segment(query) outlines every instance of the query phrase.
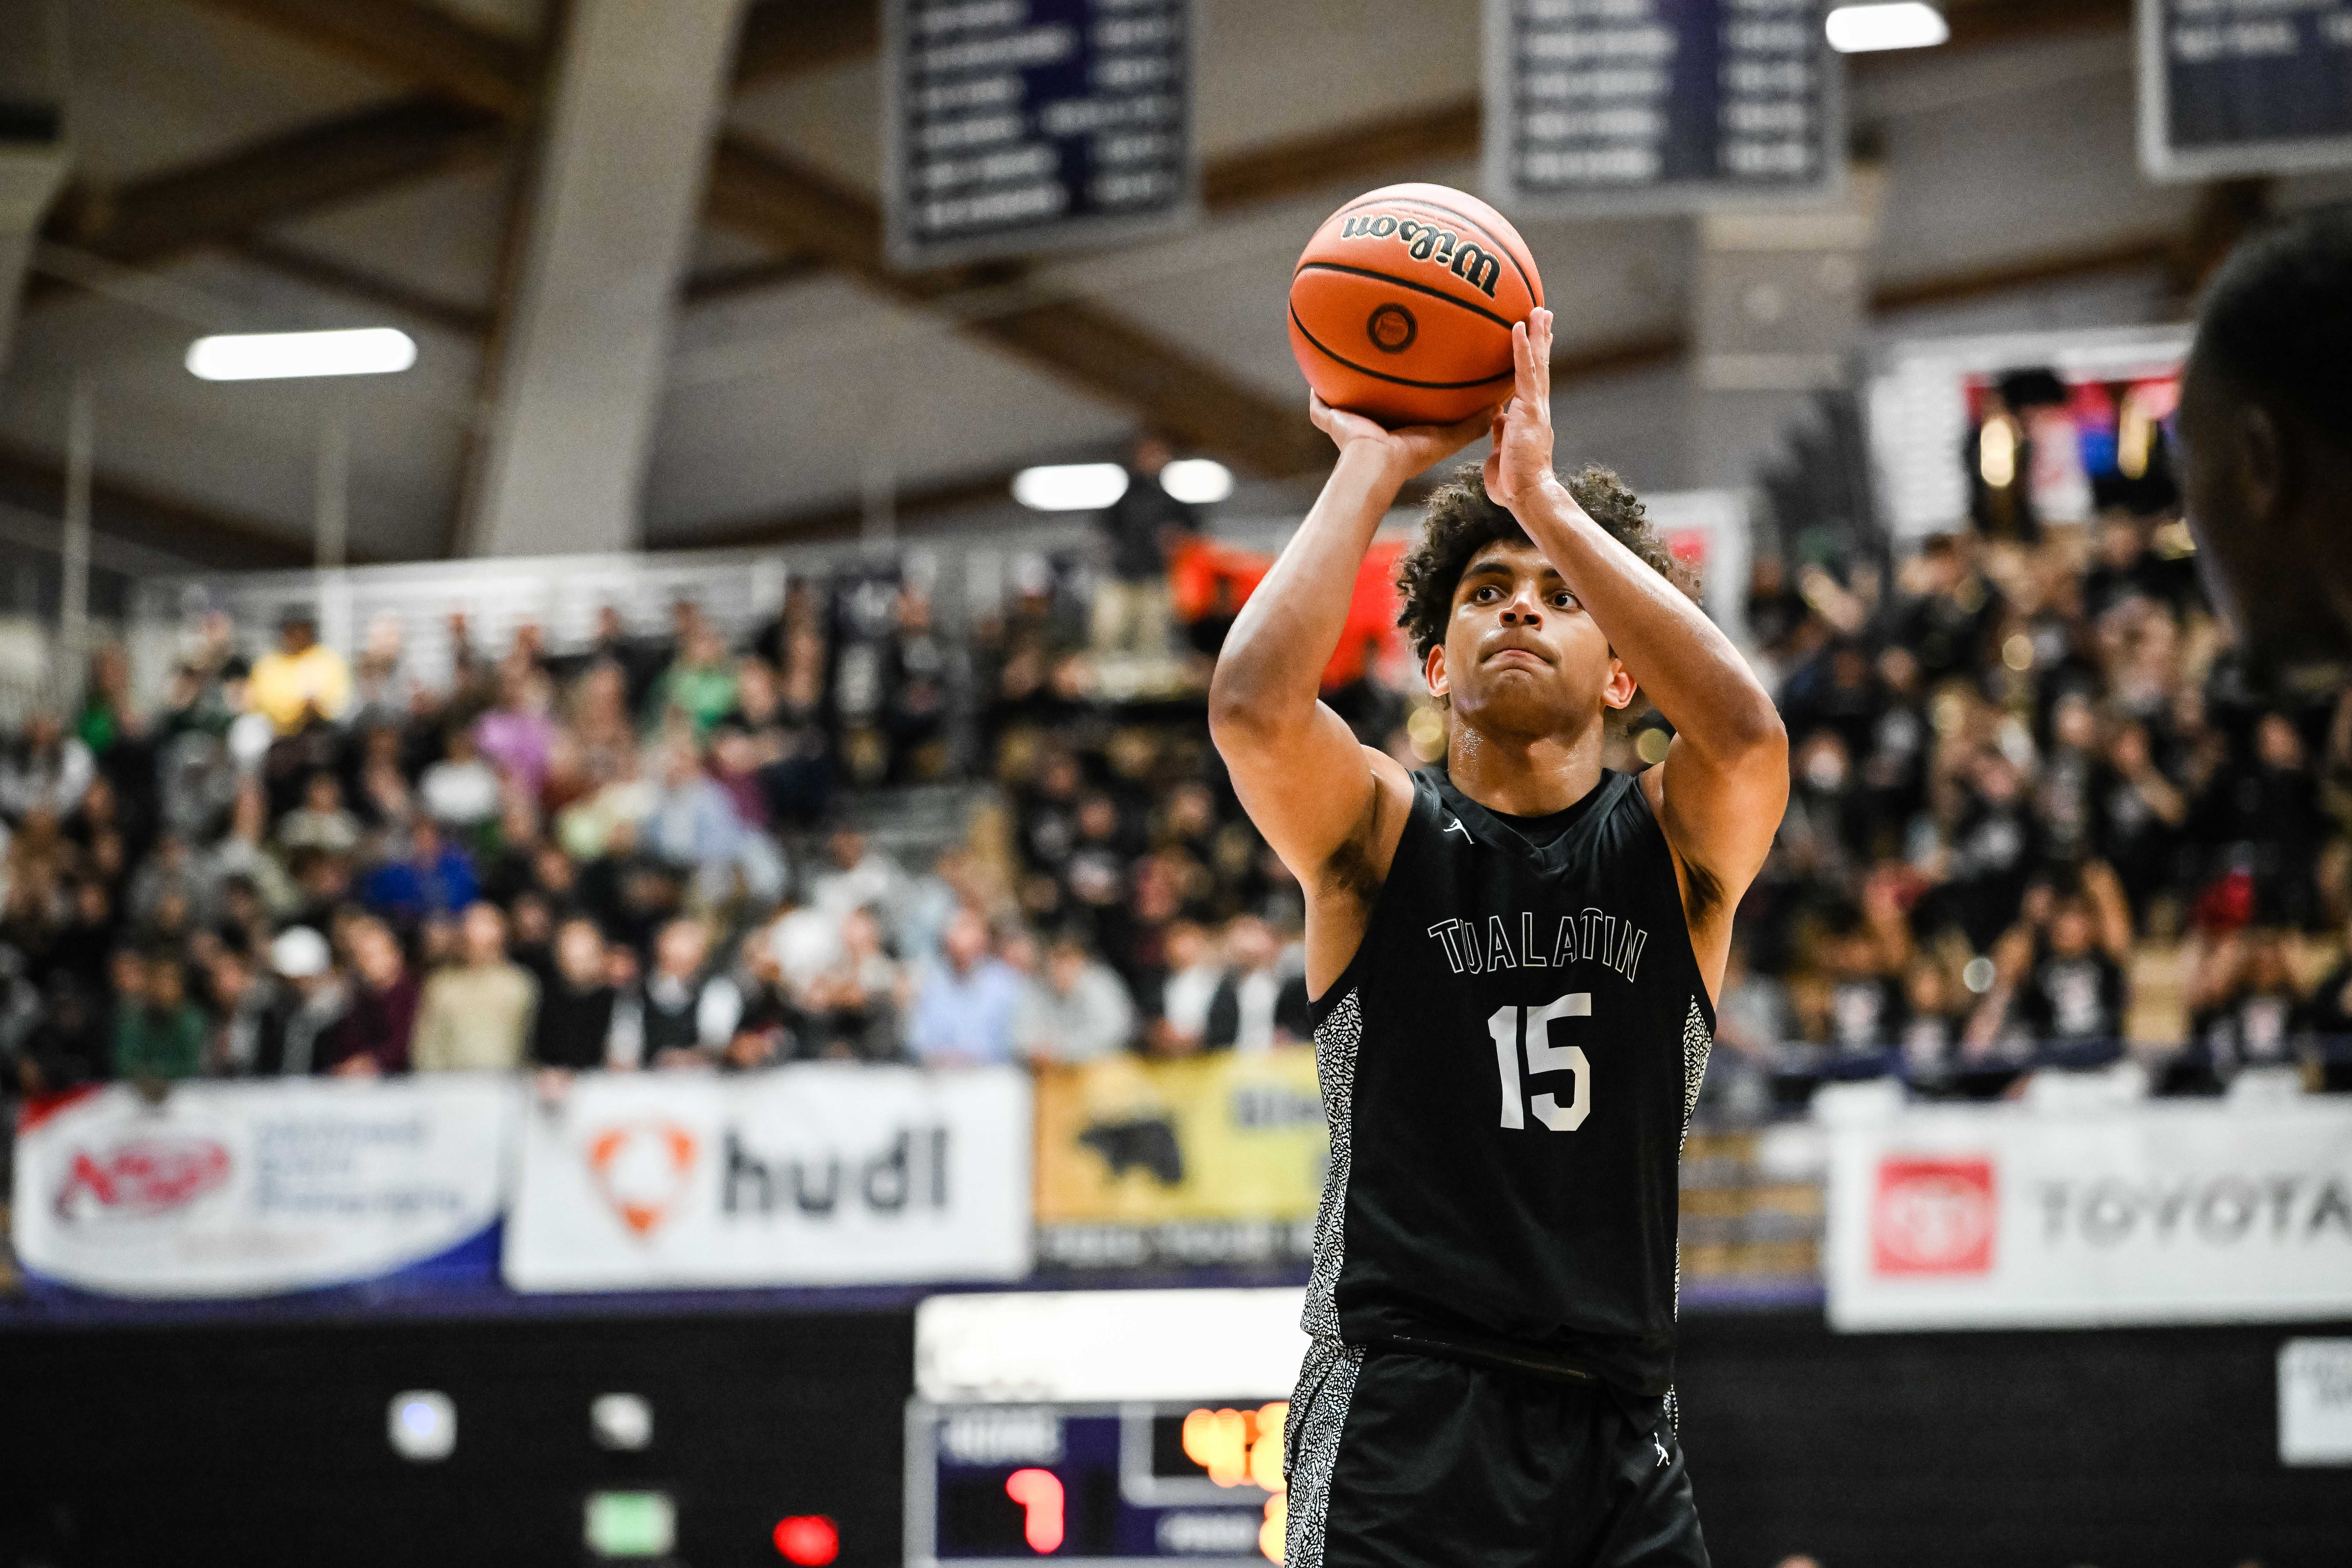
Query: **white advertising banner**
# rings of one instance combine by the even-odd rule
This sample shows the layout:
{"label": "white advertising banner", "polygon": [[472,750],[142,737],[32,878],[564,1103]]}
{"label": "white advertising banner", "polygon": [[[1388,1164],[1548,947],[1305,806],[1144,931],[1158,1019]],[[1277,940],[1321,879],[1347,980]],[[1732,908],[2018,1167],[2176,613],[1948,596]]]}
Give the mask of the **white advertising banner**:
{"label": "white advertising banner", "polygon": [[1013,1068],[933,1070],[809,1064],[742,1078],[602,1075],[579,1079],[562,1100],[526,1114],[519,1194],[506,1232],[504,1278],[518,1291],[567,1291],[678,1287],[817,1285],[1019,1278],[1032,1259],[1031,1083]]}
{"label": "white advertising banner", "polygon": [[2352,1315],[2352,1106],[2316,1099],[2269,1107],[2158,1101],[2076,1115],[2006,1105],[1913,1111],[1832,1131],[1826,1261],[1829,1319],[1839,1330],[1860,1331],[2316,1319]]}
{"label": "white advertising banner", "polygon": [[112,1085],[37,1108],[21,1121],[15,1151],[14,1242],[23,1266],[34,1278],[100,1293],[155,1299],[259,1296],[374,1279],[413,1269],[490,1274],[518,1089],[507,1078],[452,1075],[375,1082],[298,1079],[255,1083],[184,1083],[153,1104],[127,1086]]}

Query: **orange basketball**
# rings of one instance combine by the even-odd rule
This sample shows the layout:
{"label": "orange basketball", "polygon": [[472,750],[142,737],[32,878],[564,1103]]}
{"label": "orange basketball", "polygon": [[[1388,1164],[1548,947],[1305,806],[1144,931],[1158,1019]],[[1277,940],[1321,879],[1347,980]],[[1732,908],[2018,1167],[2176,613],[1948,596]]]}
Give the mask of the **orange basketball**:
{"label": "orange basketball", "polygon": [[1485,203],[1455,189],[1430,184],[1402,184],[1374,190],[1340,207],[1313,236],[1297,266],[1289,295],[1289,335],[1295,357],[1307,381],[1326,404],[1366,415],[1386,426],[1452,423],[1507,395],[1513,374],[1510,331],[1544,300],[1540,279],[1528,248],[1510,223]]}

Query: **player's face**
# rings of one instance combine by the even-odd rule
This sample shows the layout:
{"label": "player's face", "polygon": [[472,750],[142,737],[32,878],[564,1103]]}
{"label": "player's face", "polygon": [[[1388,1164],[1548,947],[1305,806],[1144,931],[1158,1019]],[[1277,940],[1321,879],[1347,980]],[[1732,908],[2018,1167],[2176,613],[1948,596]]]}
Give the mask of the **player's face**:
{"label": "player's face", "polygon": [[1448,695],[1454,714],[1475,730],[1489,735],[1536,738],[1572,733],[1598,721],[1603,707],[1623,708],[1632,698],[1633,683],[1570,586],[1532,545],[1496,543],[1475,553],[1456,585],[1445,639],[1431,652],[1427,672],[1433,690]]}

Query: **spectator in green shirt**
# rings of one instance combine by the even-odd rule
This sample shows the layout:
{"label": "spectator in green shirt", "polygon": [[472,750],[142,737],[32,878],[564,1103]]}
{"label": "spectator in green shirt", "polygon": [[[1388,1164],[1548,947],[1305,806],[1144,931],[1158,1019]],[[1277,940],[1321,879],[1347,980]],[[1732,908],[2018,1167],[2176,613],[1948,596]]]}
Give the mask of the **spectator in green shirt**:
{"label": "spectator in green shirt", "polygon": [[654,719],[656,725],[673,710],[683,712],[693,723],[698,737],[705,735],[737,704],[736,672],[723,637],[706,624],[698,623],[683,642],[676,660],[664,674],[656,689]]}
{"label": "spectator in green shirt", "polygon": [[[204,1069],[208,1028],[204,1013],[187,996],[184,971],[175,955],[157,954],[136,966],[140,983],[136,995],[127,992],[119,997],[113,1054],[114,1075],[122,1079],[173,1079],[198,1076]],[[133,966],[125,963],[118,975],[129,980]]]}

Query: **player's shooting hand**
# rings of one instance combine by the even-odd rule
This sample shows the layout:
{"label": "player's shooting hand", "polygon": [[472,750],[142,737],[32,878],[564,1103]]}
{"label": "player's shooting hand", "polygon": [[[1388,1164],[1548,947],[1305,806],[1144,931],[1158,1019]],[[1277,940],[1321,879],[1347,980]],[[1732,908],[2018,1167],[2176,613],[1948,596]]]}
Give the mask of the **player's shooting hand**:
{"label": "player's shooting hand", "polygon": [[1553,327],[1553,312],[1539,307],[1512,329],[1515,376],[1512,395],[1492,416],[1492,447],[1484,466],[1484,482],[1490,500],[1509,509],[1553,478],[1553,435],[1549,406],[1549,368]]}
{"label": "player's shooting hand", "polygon": [[1486,408],[1455,424],[1444,426],[1416,426],[1390,429],[1364,416],[1328,405],[1310,391],[1309,416],[1315,425],[1331,437],[1343,455],[1360,447],[1376,453],[1399,486],[1471,443],[1486,431],[1496,411]]}

